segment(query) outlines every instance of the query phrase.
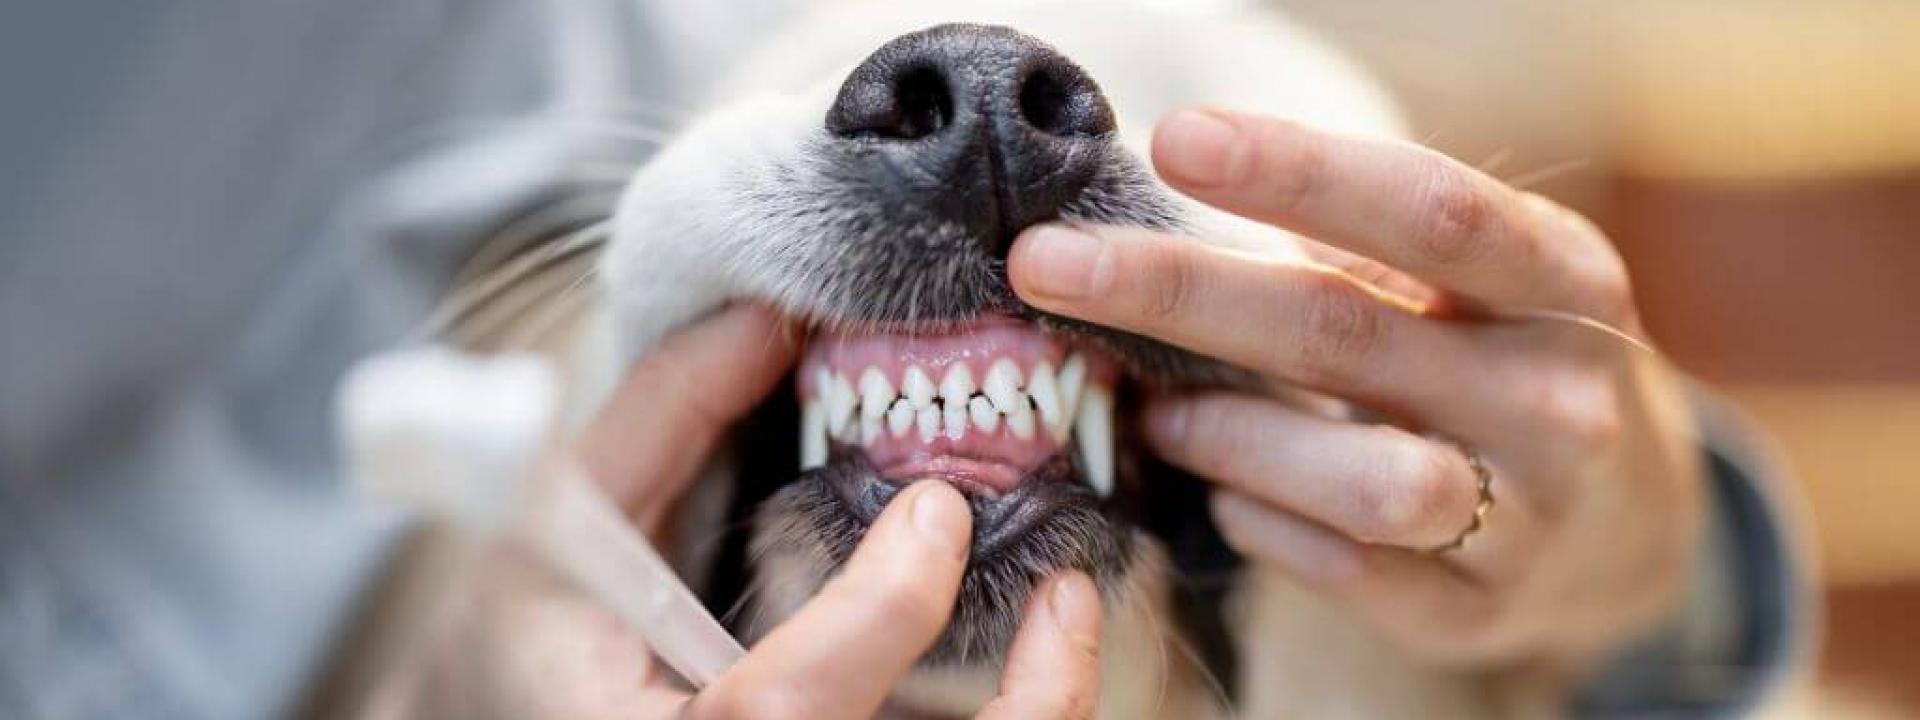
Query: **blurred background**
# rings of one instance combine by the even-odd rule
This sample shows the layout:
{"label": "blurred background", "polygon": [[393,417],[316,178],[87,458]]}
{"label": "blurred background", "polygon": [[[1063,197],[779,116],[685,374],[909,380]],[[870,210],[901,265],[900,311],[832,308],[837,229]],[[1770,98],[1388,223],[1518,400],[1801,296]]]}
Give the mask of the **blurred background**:
{"label": "blurred background", "polygon": [[[451,273],[460,228],[430,222],[369,226],[367,208],[407,197],[409,171],[452,160],[441,150],[463,137],[498,137],[529,111],[553,104],[573,52],[606,51],[636,70],[618,81],[631,101],[610,110],[639,124],[655,124],[793,3],[632,1],[627,45],[557,48],[545,2],[210,0],[157,3],[27,1],[0,9],[0,500],[0,715],[89,718],[144,705],[153,716],[234,717],[287,709],[318,661],[269,653],[279,643],[322,647],[341,631],[397,522],[346,501],[331,474],[327,411],[332,384],[349,359],[392,338],[418,316],[423,298],[391,293],[395,273]],[[1920,319],[1911,302],[1920,287],[1920,4],[1910,0],[1292,1],[1281,4],[1355,53],[1401,94],[1424,141],[1508,181],[1562,200],[1593,217],[1621,246],[1653,337],[1677,363],[1736,403],[1771,434],[1808,497],[1828,612],[1821,684],[1920,716]],[[588,140],[507,142],[527,170],[509,179],[476,172],[474,187],[408,206],[413,217],[446,217],[489,203],[513,204],[580,180],[581,157],[605,156],[599,175],[643,157],[644,149]],[[184,701],[159,686],[188,687]]]}

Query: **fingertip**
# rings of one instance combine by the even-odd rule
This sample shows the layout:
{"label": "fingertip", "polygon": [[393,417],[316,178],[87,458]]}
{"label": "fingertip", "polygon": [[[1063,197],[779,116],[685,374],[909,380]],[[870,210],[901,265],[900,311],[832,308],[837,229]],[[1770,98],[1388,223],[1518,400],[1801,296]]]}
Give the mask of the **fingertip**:
{"label": "fingertip", "polygon": [[1111,282],[1111,270],[1105,250],[1105,241],[1094,232],[1064,223],[1044,223],[1027,229],[1018,236],[1009,251],[1008,262],[1009,279],[1018,293],[1031,300],[1069,302],[1095,297]]}
{"label": "fingertip", "polygon": [[1077,570],[1067,570],[1049,584],[1047,602],[1050,617],[1064,637],[1078,650],[1089,655],[1097,655],[1102,616],[1102,611],[1099,590],[1089,576]]}
{"label": "fingertip", "polygon": [[1164,455],[1181,455],[1191,436],[1194,399],[1186,398],[1159,398],[1149,402],[1143,414],[1143,423],[1149,443],[1153,445],[1155,450]]}
{"label": "fingertip", "polygon": [[911,523],[918,537],[955,557],[964,559],[967,555],[970,538],[972,517],[970,508],[964,498],[948,483],[936,480],[923,480],[913,484],[905,491]]}
{"label": "fingertip", "polygon": [[1235,149],[1240,131],[1227,111],[1209,108],[1191,108],[1172,112],[1161,121],[1154,133],[1151,153],[1156,167],[1170,182],[1183,187],[1200,189],[1217,187],[1235,181],[1239,172]]}

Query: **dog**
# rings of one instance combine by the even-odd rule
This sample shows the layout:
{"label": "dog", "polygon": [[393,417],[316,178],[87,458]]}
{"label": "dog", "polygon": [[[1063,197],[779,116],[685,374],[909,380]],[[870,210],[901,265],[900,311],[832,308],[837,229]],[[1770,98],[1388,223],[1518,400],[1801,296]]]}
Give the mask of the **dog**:
{"label": "dog", "polygon": [[1162,185],[1144,160],[1144,133],[1166,110],[1210,102],[1355,135],[1405,139],[1406,127],[1388,93],[1354,63],[1283,16],[1259,9],[1179,10],[1160,5],[1049,0],[1005,4],[851,1],[819,4],[764,45],[630,178],[591,249],[596,299],[577,309],[577,330],[548,346],[567,368],[582,416],[625,366],[669,332],[733,301],[763,301],[805,321],[808,345],[789,385],[757,412],[676,515],[676,564],[746,639],[766,632],[820,589],[903,481],[931,475],[955,484],[969,500],[976,520],[973,551],[950,628],[891,700],[902,712],[933,717],[967,715],[992,696],[1000,664],[1033,584],[1053,570],[1072,566],[1095,578],[1107,609],[1100,717],[1490,717],[1538,712],[1536,687],[1494,671],[1438,667],[1401,655],[1341,609],[1226,551],[1207,519],[1205,484],[1147,456],[1130,422],[1145,391],[1250,386],[1246,372],[1156,341],[1031,309],[1009,290],[1004,253],[1019,230],[1045,220],[1144,226],[1305,262],[1292,237],[1190,201]]}

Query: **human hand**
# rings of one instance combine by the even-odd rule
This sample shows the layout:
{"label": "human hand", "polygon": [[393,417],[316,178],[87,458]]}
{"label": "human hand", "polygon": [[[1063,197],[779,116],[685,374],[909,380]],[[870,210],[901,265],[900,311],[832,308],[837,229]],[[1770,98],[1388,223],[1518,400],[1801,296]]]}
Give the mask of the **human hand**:
{"label": "human hand", "polygon": [[[691,695],[659,671],[643,641],[608,611],[566,587],[521,553],[508,549],[480,582],[466,616],[434,651],[400,712],[421,717],[605,718],[869,718],[946,626],[965,565],[971,525],[968,507],[955,490],[940,482],[921,482],[901,492],[878,518],[844,568],[815,598],[769,634],[714,684]],[[577,439],[575,451],[587,469],[632,516],[640,530],[657,537],[670,507],[683,494],[729,426],[763,400],[794,361],[793,332],[776,314],[760,307],[739,307],[672,336],[635,366],[621,388]],[[982,717],[1073,718],[1090,716],[1095,697],[1100,609],[1097,591],[1087,576],[1074,571],[1052,578],[1036,592],[1011,651],[1000,697],[983,711]]]}
{"label": "human hand", "polygon": [[[1300,410],[1267,396],[1216,392],[1154,399],[1143,418],[1149,443],[1166,459],[1216,483],[1214,514],[1227,540],[1262,567],[1281,570],[1345,602],[1409,650],[1445,664],[1531,662],[1574,671],[1661,616],[1683,585],[1704,510],[1689,417],[1671,374],[1648,354],[1588,326],[1518,317],[1514,310],[1580,315],[1637,333],[1638,323],[1623,265],[1597,228],[1573,212],[1420,147],[1334,136],[1277,120],[1212,110],[1176,113],[1161,123],[1153,142],[1153,162],[1167,182],[1201,201],[1296,234],[1313,262],[1284,261],[1142,229],[1049,225],[1027,230],[1011,249],[1008,274],[1018,294],[1037,308],[1149,336],[1254,370],[1275,386],[1303,387],[1342,398],[1395,422],[1369,425]],[[1490,471],[1491,510],[1463,548],[1440,552],[1471,526],[1481,497],[1469,451]]]}

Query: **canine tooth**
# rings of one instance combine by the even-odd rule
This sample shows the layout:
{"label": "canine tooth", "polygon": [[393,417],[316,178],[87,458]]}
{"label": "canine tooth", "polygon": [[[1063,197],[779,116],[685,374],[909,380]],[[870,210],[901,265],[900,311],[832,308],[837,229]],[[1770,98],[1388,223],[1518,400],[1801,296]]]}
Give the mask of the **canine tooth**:
{"label": "canine tooth", "polygon": [[1004,414],[1011,414],[1016,406],[1024,408],[1027,404],[1027,397],[1020,389],[1023,380],[1018,366],[1010,358],[1001,358],[991,365],[986,375],[983,385],[983,392],[998,411]]}
{"label": "canine tooth", "polygon": [[869,366],[860,376],[859,383],[861,414],[863,418],[878,418],[886,413],[897,395],[891,384],[878,368]]}
{"label": "canine tooth", "polygon": [[1057,383],[1060,396],[1062,413],[1061,424],[1062,428],[1071,428],[1085,383],[1087,372],[1087,365],[1084,357],[1076,353],[1067,358],[1060,369],[1057,378]]}
{"label": "canine tooth", "polygon": [[862,415],[858,422],[860,441],[863,446],[871,445],[874,441],[882,436],[881,417]]}
{"label": "canine tooth", "polygon": [[1083,392],[1074,428],[1084,470],[1089,484],[1101,498],[1110,496],[1114,486],[1114,454],[1112,424],[1112,396],[1107,389],[1090,385]]}
{"label": "canine tooth", "polygon": [[930,406],[936,393],[936,388],[931,379],[923,369],[916,365],[908,368],[902,381],[902,393],[915,409],[923,409]]}
{"label": "canine tooth", "polygon": [[965,406],[974,425],[983,431],[990,433],[996,430],[999,424],[1001,416],[988,398],[977,396],[970,399]]}
{"label": "canine tooth", "polygon": [[803,471],[822,466],[826,463],[828,453],[827,430],[827,411],[823,403],[816,401],[805,403],[802,411],[801,434],[800,442],[801,448],[800,466]]}
{"label": "canine tooth", "polygon": [[965,398],[950,398],[942,401],[943,427],[945,435],[951,440],[961,440],[965,435],[969,423],[968,402]]}
{"label": "canine tooth", "polygon": [[1064,443],[1069,427],[1062,419],[1062,404],[1053,367],[1049,362],[1041,361],[1031,370],[1026,383],[1026,390],[1038,411],[1040,423],[1056,442]]}
{"label": "canine tooth", "polygon": [[949,407],[958,407],[963,409],[977,389],[975,382],[967,365],[963,362],[955,362],[948,369],[939,386],[939,395]]}
{"label": "canine tooth", "polygon": [[1008,428],[1015,437],[1024,440],[1033,439],[1036,427],[1036,416],[1032,407],[1025,402],[1025,396],[1022,394],[1022,401],[1014,406],[1014,410],[1006,413],[1005,417]]}
{"label": "canine tooth", "polygon": [[914,422],[916,413],[908,401],[901,399],[894,401],[887,414],[887,429],[894,438],[901,438]]}
{"label": "canine tooth", "polygon": [[940,431],[941,411],[939,407],[930,404],[918,409],[916,415],[916,424],[922,443],[930,443]]}

